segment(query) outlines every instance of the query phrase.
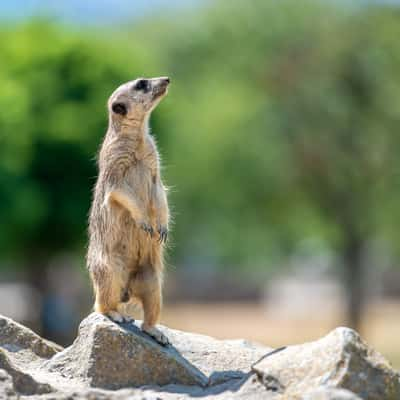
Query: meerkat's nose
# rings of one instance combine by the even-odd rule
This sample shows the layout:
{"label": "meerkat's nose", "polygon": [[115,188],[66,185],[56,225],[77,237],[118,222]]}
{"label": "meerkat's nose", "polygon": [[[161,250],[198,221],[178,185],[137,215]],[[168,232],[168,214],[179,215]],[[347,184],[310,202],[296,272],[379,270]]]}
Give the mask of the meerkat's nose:
{"label": "meerkat's nose", "polygon": [[162,83],[162,84],[167,85],[170,83],[170,78],[166,76],[165,77],[161,77],[159,78]]}

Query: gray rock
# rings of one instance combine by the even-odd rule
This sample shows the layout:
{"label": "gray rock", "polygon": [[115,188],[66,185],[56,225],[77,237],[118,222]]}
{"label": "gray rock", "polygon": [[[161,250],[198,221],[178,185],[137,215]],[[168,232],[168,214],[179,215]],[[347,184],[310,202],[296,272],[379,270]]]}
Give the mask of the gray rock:
{"label": "gray rock", "polygon": [[8,318],[0,316],[0,368],[7,373],[11,380],[13,389],[17,393],[29,395],[48,393],[54,390],[49,384],[40,382],[33,378],[29,370],[37,368],[45,360],[50,358],[63,348],[55,344],[42,338],[29,329],[19,324]]}
{"label": "gray rock", "polygon": [[18,394],[14,390],[12,378],[5,370],[1,369],[0,370],[0,399],[3,399],[16,400],[19,398]]}
{"label": "gray rock", "polygon": [[381,355],[369,347],[361,339],[355,331],[347,328],[337,328],[322,339],[314,342],[296,346],[291,346],[279,352],[275,352],[254,365],[253,369],[266,388],[292,398],[300,398],[314,388],[325,385],[339,388],[343,388],[355,393],[363,399],[368,400],[400,400],[400,381],[399,374],[395,372]]}
{"label": "gray rock", "polygon": [[248,373],[252,364],[268,351],[268,348],[252,345],[244,341],[219,341],[209,337],[176,331],[164,327],[160,327],[170,340],[172,346],[162,347],[133,324],[117,324],[100,314],[93,313],[82,322],[79,328],[78,337],[70,347],[59,353],[43,366],[44,370],[61,374],[64,378],[78,379],[94,387],[114,389],[147,385],[164,385],[173,384],[206,386],[213,385],[234,379],[241,379]]}
{"label": "gray rock", "polygon": [[29,373],[25,373],[12,362],[4,350],[0,349],[0,368],[8,373],[12,377],[13,387],[18,393],[29,395],[35,394],[39,394],[48,393],[54,390],[50,385],[41,383],[35,380]]}
{"label": "gray rock", "polygon": [[77,338],[69,348],[59,352],[58,346],[44,340],[26,328],[8,319],[0,317],[0,399],[23,400],[81,400],[85,399],[114,400],[184,400],[196,398],[207,400],[285,400],[289,399],[308,400],[400,400],[400,377],[380,355],[368,347],[353,330],[338,328],[325,337],[315,342],[274,350],[254,345],[242,340],[221,341],[206,336],[187,333],[160,327],[173,344],[168,347],[162,347],[133,324],[116,324],[100,314],[92,314],[81,323]]}
{"label": "gray rock", "polygon": [[305,394],[302,400],[362,400],[360,397],[349,391],[345,389],[339,389],[327,387],[320,387],[309,392]]}
{"label": "gray rock", "polygon": [[39,358],[47,359],[52,357],[53,355],[62,350],[62,347],[56,344],[42,338],[29,329],[22,325],[17,323],[11,319],[0,315],[0,347],[10,353],[14,353],[17,357],[26,362],[36,360]]}

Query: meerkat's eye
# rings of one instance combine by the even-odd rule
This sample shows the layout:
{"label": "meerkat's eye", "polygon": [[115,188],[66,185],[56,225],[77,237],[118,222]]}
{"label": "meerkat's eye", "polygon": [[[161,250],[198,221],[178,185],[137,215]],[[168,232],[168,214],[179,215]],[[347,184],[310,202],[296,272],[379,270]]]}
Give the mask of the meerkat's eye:
{"label": "meerkat's eye", "polygon": [[128,114],[127,113],[127,108],[125,104],[124,103],[116,102],[117,103],[113,103],[112,107],[112,111],[117,114],[124,115]]}
{"label": "meerkat's eye", "polygon": [[144,79],[141,79],[136,82],[134,87],[136,91],[137,90],[147,92],[149,89],[149,83],[148,81]]}

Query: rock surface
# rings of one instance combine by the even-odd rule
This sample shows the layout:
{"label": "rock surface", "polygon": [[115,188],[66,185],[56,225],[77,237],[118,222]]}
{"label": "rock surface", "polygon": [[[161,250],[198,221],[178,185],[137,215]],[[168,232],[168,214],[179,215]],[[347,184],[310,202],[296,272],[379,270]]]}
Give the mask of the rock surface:
{"label": "rock surface", "polygon": [[400,399],[400,384],[399,375],[391,368],[386,360],[378,353],[366,345],[355,331],[347,328],[337,328],[322,339],[314,342],[296,346],[290,346],[282,351],[271,354],[253,366],[254,370],[267,389],[271,388],[280,393],[290,396],[301,396],[310,388],[328,385],[335,387],[347,389],[357,394],[362,398],[367,400],[382,399]]}
{"label": "rock surface", "polygon": [[152,400],[187,399],[197,397],[220,400],[231,399],[291,399],[314,400],[358,400],[363,399],[400,400],[400,377],[379,354],[367,346],[354,331],[340,327],[316,342],[274,350],[240,340],[221,341],[205,336],[177,331],[160,326],[172,344],[167,347],[162,347],[133,324],[116,324],[100,314],[93,313],[81,322],[76,340],[72,345],[64,350],[58,346],[41,338],[28,329],[7,318],[0,317],[0,399],[53,400],[109,399]]}
{"label": "rock surface", "polygon": [[40,358],[45,359],[51,358],[55,354],[63,348],[56,344],[42,338],[27,328],[17,323],[11,319],[0,315],[0,348],[2,348],[9,352],[17,354],[22,359],[26,362]]}
{"label": "rock surface", "polygon": [[[0,372],[6,373],[0,382],[6,382],[9,377],[12,381],[12,386],[16,392],[27,395],[48,393],[54,390],[50,385],[32,377],[28,370],[38,368],[42,363],[53,356],[63,348],[42,338],[27,328],[8,318],[0,316]],[[1,394],[8,383],[0,383],[3,387],[0,391]]]}
{"label": "rock surface", "polygon": [[4,370],[0,368],[0,399],[8,399],[13,400],[18,398],[18,396],[14,389],[12,377]]}
{"label": "rock surface", "polygon": [[343,389],[339,389],[327,387],[320,387],[316,389],[310,391],[305,394],[305,396],[301,399],[306,400],[361,400],[362,398],[351,392],[347,390]]}
{"label": "rock surface", "polygon": [[52,358],[44,367],[51,372],[60,372],[64,377],[81,379],[91,386],[112,389],[153,384],[160,385],[175,384],[207,386],[233,379],[239,379],[250,372],[250,366],[267,352],[268,348],[252,345],[243,341],[220,341],[204,336],[175,331],[167,328],[160,328],[169,338],[171,345],[167,347],[162,347],[132,323],[118,325],[102,315],[93,313],[81,323],[77,339],[72,345]]}

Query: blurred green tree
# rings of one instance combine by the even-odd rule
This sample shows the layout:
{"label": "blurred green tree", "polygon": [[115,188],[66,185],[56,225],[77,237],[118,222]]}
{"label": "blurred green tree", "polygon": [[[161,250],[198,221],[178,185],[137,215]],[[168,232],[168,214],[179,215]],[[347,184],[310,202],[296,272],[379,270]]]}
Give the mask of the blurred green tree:
{"label": "blurred green tree", "polygon": [[160,50],[177,84],[167,113],[162,115],[164,126],[170,127],[168,152],[170,180],[179,184],[179,191],[172,194],[179,213],[177,231],[179,250],[201,259],[205,254],[218,264],[263,265],[274,260],[273,253],[290,253],[301,238],[312,236],[321,238],[340,255],[343,281],[346,287],[348,324],[358,329],[365,297],[363,286],[365,249],[371,239],[394,233],[393,223],[396,215],[393,205],[399,194],[396,179],[399,171],[397,122],[400,116],[398,97],[400,53],[395,39],[400,33],[398,9],[387,7],[342,8],[325,2],[287,1],[276,3],[257,1],[242,3],[223,1],[196,19],[174,28],[166,25]]}
{"label": "blurred green tree", "polygon": [[306,193],[307,199],[326,222],[334,228],[335,236],[331,242],[340,251],[343,277],[346,288],[348,324],[359,329],[365,300],[364,285],[364,274],[365,252],[371,240],[383,235],[388,226],[384,213],[396,215],[390,207],[394,199],[398,197],[397,177],[400,164],[396,154],[400,141],[395,127],[400,117],[400,108],[395,104],[393,88],[400,86],[400,79],[396,71],[400,66],[393,34],[400,34],[397,15],[394,19],[391,13],[367,9],[357,14],[345,17],[341,20],[317,27],[318,31],[299,42],[298,38],[285,46],[285,50],[277,56],[271,69],[269,78],[271,94],[275,96],[282,118],[282,134],[290,148],[290,160],[298,188]]}
{"label": "blurred green tree", "polygon": [[62,251],[83,250],[90,197],[96,174],[95,163],[95,152],[106,129],[107,117],[105,105],[107,97],[117,85],[133,77],[140,71],[141,65],[133,54],[104,39],[100,42],[95,36],[96,32],[83,35],[78,32],[71,32],[43,21],[36,21],[13,29],[4,29],[0,34],[0,84],[2,88],[0,95],[0,217],[2,224],[0,235],[0,248],[2,256],[19,260],[24,265],[30,265],[32,276],[41,279],[36,267],[43,269],[50,257]]}

